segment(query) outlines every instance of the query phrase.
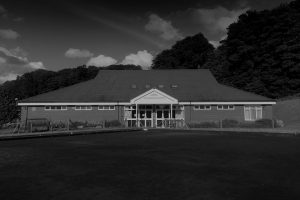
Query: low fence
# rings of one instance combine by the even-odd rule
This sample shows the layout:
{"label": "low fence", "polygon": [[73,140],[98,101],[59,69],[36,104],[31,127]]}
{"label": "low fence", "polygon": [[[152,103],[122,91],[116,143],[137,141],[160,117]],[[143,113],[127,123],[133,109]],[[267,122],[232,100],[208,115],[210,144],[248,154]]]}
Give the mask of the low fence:
{"label": "low fence", "polygon": [[[170,119],[158,120],[155,122],[156,120],[146,119],[125,119],[125,123],[124,123],[126,127],[134,127],[132,128],[140,127],[151,128],[155,127],[160,128],[188,128],[184,120],[182,119]],[[154,125],[154,121],[155,123]]]}
{"label": "low fence", "polygon": [[5,124],[0,127],[0,134],[14,134],[23,133],[44,132],[62,131],[77,130],[82,129],[103,128],[120,128],[125,126],[119,122],[118,120],[109,121],[101,121],[94,123],[84,122],[70,121],[72,120],[65,121],[53,122],[46,119],[28,119],[27,122],[23,122],[9,123]]}
{"label": "low fence", "polygon": [[283,121],[279,120],[267,119],[261,119],[254,121],[245,121],[241,122],[236,120],[230,119],[224,119],[222,120],[215,121],[211,121],[193,122],[187,123],[187,126],[190,128],[277,128],[282,127],[284,126]]}

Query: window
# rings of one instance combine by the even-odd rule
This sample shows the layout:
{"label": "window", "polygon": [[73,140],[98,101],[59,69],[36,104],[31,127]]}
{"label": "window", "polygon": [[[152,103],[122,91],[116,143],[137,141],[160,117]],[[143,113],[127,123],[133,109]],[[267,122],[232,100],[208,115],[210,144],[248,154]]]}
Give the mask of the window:
{"label": "window", "polygon": [[234,110],[235,109],[234,105],[217,105],[217,110]]}
{"label": "window", "polygon": [[195,105],[194,108],[194,110],[211,110],[211,106],[209,105]]}
{"label": "window", "polygon": [[254,121],[260,119],[262,119],[262,107],[260,106],[246,106],[245,105],[244,110],[245,121]]}
{"label": "window", "polygon": [[45,110],[49,111],[52,110],[67,110],[67,106],[45,106]]}
{"label": "window", "polygon": [[98,105],[98,110],[115,110],[115,106],[104,105],[100,105],[99,107]]}
{"label": "window", "polygon": [[75,110],[92,110],[92,106],[75,106]]}

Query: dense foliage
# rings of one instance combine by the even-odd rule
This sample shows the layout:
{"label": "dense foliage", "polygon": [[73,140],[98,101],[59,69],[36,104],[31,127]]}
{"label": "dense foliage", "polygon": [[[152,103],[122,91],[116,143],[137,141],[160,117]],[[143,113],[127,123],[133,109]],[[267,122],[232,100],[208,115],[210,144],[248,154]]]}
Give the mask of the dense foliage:
{"label": "dense foliage", "polygon": [[193,69],[201,68],[207,60],[209,54],[213,52],[213,47],[203,35],[200,33],[191,37],[187,37],[182,40],[177,42],[171,49],[165,50],[158,54],[154,60],[152,68],[155,69]]}
{"label": "dense foliage", "polygon": [[0,125],[4,123],[10,122],[18,118],[20,113],[16,105],[16,100],[19,100],[54,90],[71,85],[94,78],[97,74],[99,70],[110,69],[110,70],[115,69],[121,70],[124,69],[137,70],[142,68],[140,66],[130,65],[112,65],[106,68],[99,68],[92,66],[87,67],[85,66],[81,66],[76,68],[64,69],[57,72],[50,71],[44,70],[37,70],[32,72],[26,73],[13,81],[8,81],[1,85],[0,86]]}
{"label": "dense foliage", "polygon": [[238,88],[253,92],[273,98],[278,98],[294,94],[300,92],[300,39],[299,35],[300,31],[300,1],[298,0],[286,5],[282,5],[275,9],[269,11],[267,10],[259,12],[255,11],[250,11],[240,16],[238,22],[230,25],[228,29],[228,37],[223,42],[218,51],[218,55],[213,55],[216,57],[213,62],[208,63],[206,66],[210,68],[218,69],[218,75],[224,83],[232,85]]}

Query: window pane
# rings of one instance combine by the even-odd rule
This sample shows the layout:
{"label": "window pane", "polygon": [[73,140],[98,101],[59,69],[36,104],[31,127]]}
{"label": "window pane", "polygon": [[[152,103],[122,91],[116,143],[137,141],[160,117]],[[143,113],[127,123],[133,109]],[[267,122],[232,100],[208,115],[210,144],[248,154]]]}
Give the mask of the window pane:
{"label": "window pane", "polygon": [[136,114],[136,111],[132,111],[131,116],[131,118],[135,118],[136,116],[135,112]]}
{"label": "window pane", "polygon": [[206,111],[207,110],[210,110],[211,108],[211,106],[205,106]]}
{"label": "window pane", "polygon": [[261,107],[257,107],[256,118],[257,119],[262,119],[262,108]]}
{"label": "window pane", "polygon": [[255,107],[250,107],[250,120],[252,121],[256,120],[256,111]]}
{"label": "window pane", "polygon": [[50,106],[46,106],[45,108],[46,110],[50,110],[52,108]]}
{"label": "window pane", "polygon": [[205,106],[204,105],[200,105],[200,110],[204,110],[205,108]]}
{"label": "window pane", "polygon": [[245,120],[248,121],[250,120],[250,110],[249,109],[245,109]]}
{"label": "window pane", "polygon": [[104,106],[104,110],[109,110],[109,106]]}
{"label": "window pane", "polygon": [[115,106],[110,106],[109,109],[111,110],[115,110]]}
{"label": "window pane", "polygon": [[234,106],[233,105],[229,105],[229,109],[234,109]]}
{"label": "window pane", "polygon": [[151,118],[151,113],[153,112],[149,111],[146,111],[146,118]]}
{"label": "window pane", "polygon": [[164,118],[169,118],[169,111],[164,111]]}
{"label": "window pane", "polygon": [[218,109],[222,109],[224,107],[222,105],[218,105],[217,108]]}
{"label": "window pane", "polygon": [[76,106],[75,108],[76,110],[80,110],[82,108],[80,106]]}
{"label": "window pane", "polygon": [[223,105],[223,109],[227,110],[228,108],[229,110],[229,106],[227,105]]}

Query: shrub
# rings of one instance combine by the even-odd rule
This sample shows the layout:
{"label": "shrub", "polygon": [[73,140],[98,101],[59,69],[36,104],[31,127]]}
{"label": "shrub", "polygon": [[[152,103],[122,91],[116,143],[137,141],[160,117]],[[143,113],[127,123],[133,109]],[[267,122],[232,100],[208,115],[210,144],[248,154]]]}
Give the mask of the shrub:
{"label": "shrub", "polygon": [[226,119],[222,120],[222,127],[225,128],[229,128],[238,127],[239,126],[239,122],[237,120],[229,119]]}
{"label": "shrub", "polygon": [[278,128],[284,127],[284,122],[281,120],[276,120],[275,123],[275,127]]}
{"label": "shrub", "polygon": [[192,123],[188,123],[188,126],[191,128],[217,128],[219,127],[218,123],[212,122],[190,122]]}
{"label": "shrub", "polygon": [[108,128],[117,127],[121,127],[122,125],[120,121],[116,120],[113,120],[109,121],[105,121],[104,123],[104,127]]}
{"label": "shrub", "polygon": [[260,120],[256,120],[255,123],[255,127],[258,128],[272,128],[273,126],[273,120],[271,119],[258,119]]}

